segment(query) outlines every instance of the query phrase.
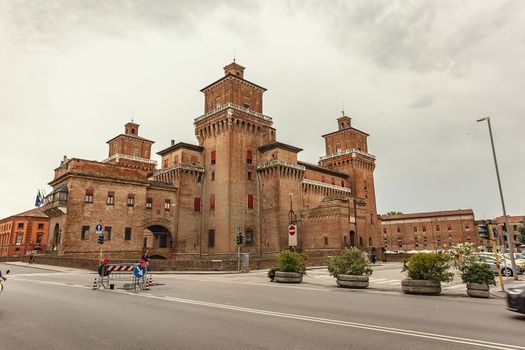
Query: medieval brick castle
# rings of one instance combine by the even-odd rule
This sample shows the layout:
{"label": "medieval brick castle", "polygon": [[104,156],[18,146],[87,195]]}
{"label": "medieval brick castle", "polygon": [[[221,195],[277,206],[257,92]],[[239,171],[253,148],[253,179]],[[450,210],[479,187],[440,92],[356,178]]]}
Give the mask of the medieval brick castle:
{"label": "medieval brick castle", "polygon": [[95,226],[100,223],[105,238],[104,249],[106,255],[115,258],[137,258],[146,249],[151,256],[179,259],[203,259],[234,255],[237,251],[236,234],[240,230],[246,239],[241,251],[260,257],[268,256],[288,247],[288,226],[292,221],[298,225],[298,250],[324,255],[351,246],[372,250],[382,246],[375,198],[374,179],[375,157],[368,152],[367,140],[368,134],[353,127],[350,116],[337,118],[338,129],[324,136],[326,153],[316,165],[298,161],[299,148],[278,142],[272,118],[263,114],[263,95],[266,89],[245,79],[243,67],[234,62],[224,67],[224,76],[202,89],[205,100],[204,114],[194,119],[195,133],[198,144],[176,143],[157,153],[162,157],[160,169],[151,158],[152,141],[139,136],[139,125],[132,122],[125,124],[125,132],[108,141],[109,157],[101,162],[64,157],[51,182],[54,191],[48,196],[44,209],[50,219],[49,250],[60,256],[97,257],[99,248]]}

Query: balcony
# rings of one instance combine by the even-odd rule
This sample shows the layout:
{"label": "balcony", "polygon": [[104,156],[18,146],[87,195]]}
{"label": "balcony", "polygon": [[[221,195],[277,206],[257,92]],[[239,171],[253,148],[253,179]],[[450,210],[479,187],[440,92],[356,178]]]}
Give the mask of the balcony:
{"label": "balcony", "polygon": [[120,159],[122,159],[140,162],[149,164],[154,165],[156,166],[157,162],[153,160],[148,159],[136,156],[127,155],[125,154],[117,153],[104,160],[103,163],[107,163],[112,161],[119,162]]}
{"label": "balcony", "polygon": [[351,154],[353,159],[357,154],[373,159],[374,160],[375,160],[375,156],[373,156],[373,155],[355,148],[351,148],[351,149],[342,150],[338,150],[337,152],[324,156],[320,157],[320,161],[324,160],[347,154]]}
{"label": "balcony", "polygon": [[261,113],[256,112],[248,108],[242,107],[232,103],[228,103],[221,105],[212,110],[205,114],[194,119],[194,124],[195,124],[205,119],[222,111],[230,109],[239,111],[255,117],[267,121],[272,122],[272,118],[268,116]]}

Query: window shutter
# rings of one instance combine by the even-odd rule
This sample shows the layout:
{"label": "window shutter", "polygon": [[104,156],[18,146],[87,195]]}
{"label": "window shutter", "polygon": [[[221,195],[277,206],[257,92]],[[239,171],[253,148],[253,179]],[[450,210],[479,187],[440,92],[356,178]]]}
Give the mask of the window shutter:
{"label": "window shutter", "polygon": [[211,151],[211,160],[212,162],[216,161],[216,151]]}
{"label": "window shutter", "polygon": [[248,194],[248,207],[249,209],[253,209],[253,194]]}
{"label": "window shutter", "polygon": [[201,203],[200,202],[200,197],[195,197],[194,200],[194,211],[199,212],[200,212]]}
{"label": "window shutter", "polygon": [[248,150],[247,153],[247,161],[251,162],[253,158],[253,154],[251,150]]}

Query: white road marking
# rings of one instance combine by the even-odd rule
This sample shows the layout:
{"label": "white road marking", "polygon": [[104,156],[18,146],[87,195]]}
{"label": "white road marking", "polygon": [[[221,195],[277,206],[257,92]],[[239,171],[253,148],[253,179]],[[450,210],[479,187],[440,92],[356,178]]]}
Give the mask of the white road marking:
{"label": "white road marking", "polygon": [[[396,334],[406,336],[430,339],[446,342],[476,346],[486,348],[505,350],[525,350],[525,347],[520,346],[459,337],[450,336],[441,334],[415,331],[411,330],[360,323],[295,314],[277,312],[259,309],[255,309],[222,304],[211,303],[202,301],[165,296],[155,296],[149,293],[134,293],[126,291],[102,290],[109,293],[115,292],[131,296],[148,298],[185,304],[242,312],[289,319],[293,319],[310,322],[347,327],[385,333]],[[69,287],[91,289],[91,287],[65,284],[65,283],[24,279],[17,279],[17,280]]]}

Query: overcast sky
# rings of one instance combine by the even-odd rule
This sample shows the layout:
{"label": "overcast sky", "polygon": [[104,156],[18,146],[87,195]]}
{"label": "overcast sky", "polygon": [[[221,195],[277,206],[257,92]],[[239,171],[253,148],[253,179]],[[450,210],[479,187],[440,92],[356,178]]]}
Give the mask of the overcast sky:
{"label": "overcast sky", "polygon": [[268,89],[264,98],[264,113],[273,117],[278,140],[304,149],[298,158],[316,164],[325,151],[321,135],[336,130],[343,103],[346,114],[352,117],[353,126],[370,134],[368,151],[376,156],[375,184],[379,214],[394,210],[406,213],[464,208],[473,208],[477,218],[495,217],[502,213],[486,123],[476,123],[476,119],[489,115],[491,119],[508,214],[525,214],[525,144],[523,135],[525,130],[525,1],[247,1],[132,1],[60,0],[32,1],[0,0],[0,144],[2,167],[0,174],[0,218],[33,208],[38,187],[50,191],[48,184],[63,156],[102,161],[108,154],[106,141],[123,132],[123,125],[133,117],[141,126],[140,135],[155,141],[153,152],[166,148],[172,140],[196,143],[192,120],[203,113],[203,94],[198,90],[224,75],[221,68],[232,61],[234,48],[238,63],[246,67],[245,78]]}

